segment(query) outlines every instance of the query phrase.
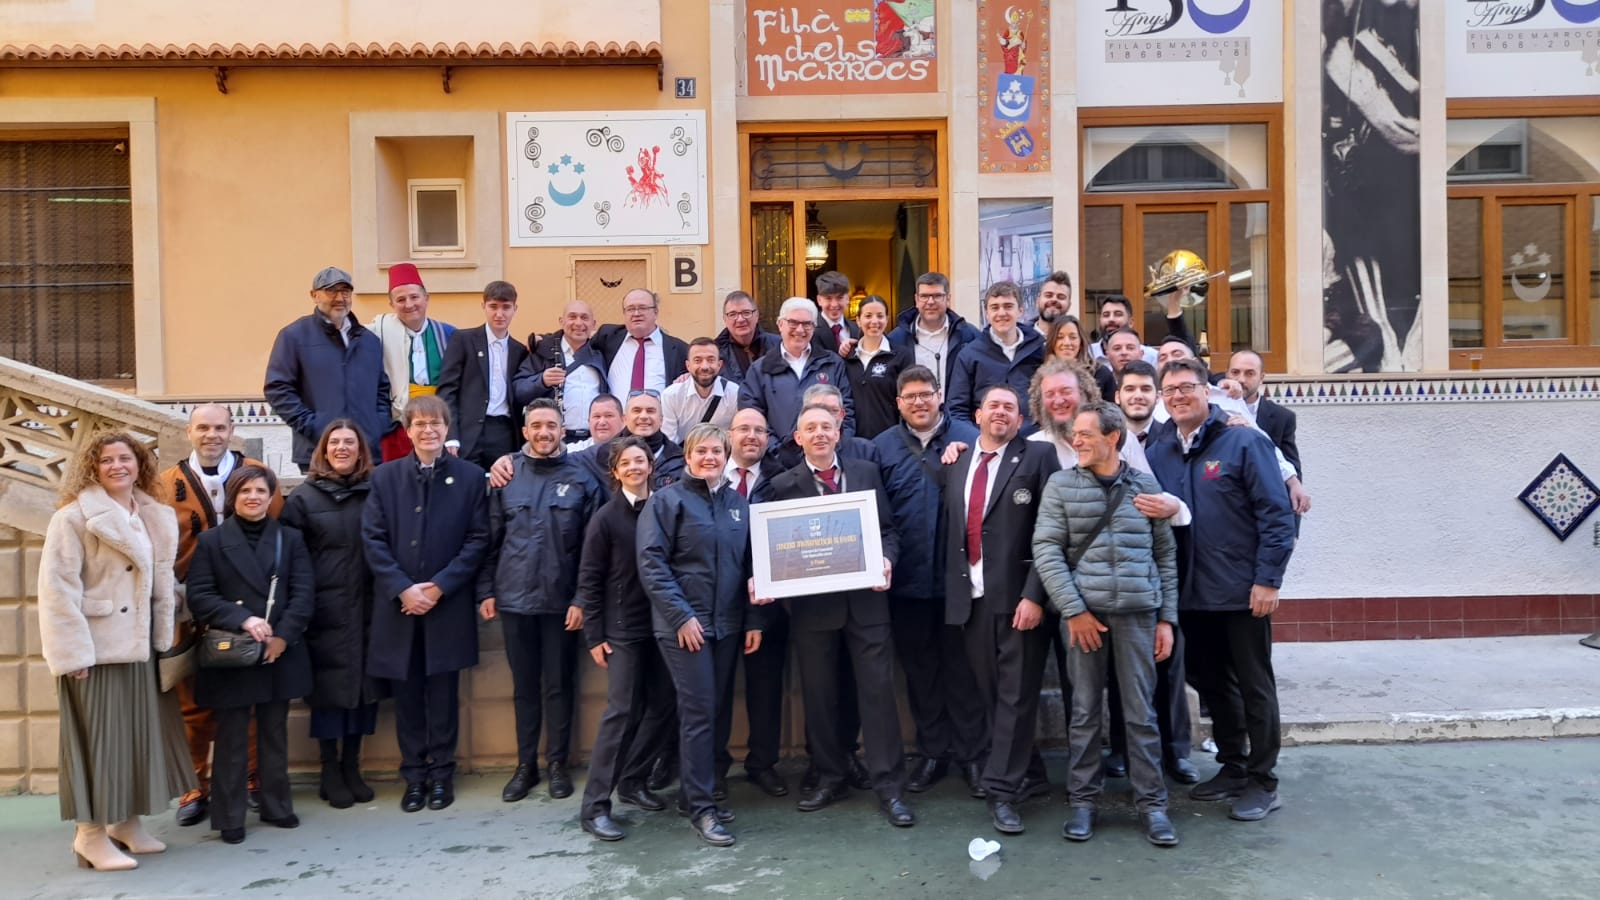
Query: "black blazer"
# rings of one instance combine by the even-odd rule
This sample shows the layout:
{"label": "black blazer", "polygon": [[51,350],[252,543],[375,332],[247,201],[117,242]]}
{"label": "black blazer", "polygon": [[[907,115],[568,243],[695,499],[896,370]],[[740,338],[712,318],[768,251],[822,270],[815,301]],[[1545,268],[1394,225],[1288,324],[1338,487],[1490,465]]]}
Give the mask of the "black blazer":
{"label": "black blazer", "polygon": [[[466,458],[474,458],[481,435],[489,397],[489,378],[488,335],[486,329],[481,327],[458,330],[447,345],[442,361],[438,395],[449,406],[451,415],[449,438],[460,442],[459,454]],[[519,433],[521,426],[521,411],[513,389],[513,379],[528,356],[528,349],[519,341],[508,335],[504,387],[508,413],[516,422]]]}
{"label": "black blazer", "polygon": [[[813,332],[812,343],[813,347],[820,350],[825,350],[839,356],[839,342],[835,340],[831,326],[825,322],[819,309],[816,318],[816,327]],[[846,317],[842,332],[848,339],[859,339],[863,333],[855,321]]]}
{"label": "black blazer", "polygon": [[[239,632],[251,616],[266,616],[275,636],[287,641],[287,648],[274,663],[251,668],[201,668],[195,686],[195,705],[211,709],[247,707],[262,703],[298,699],[312,693],[313,685],[309,654],[302,636],[315,611],[316,589],[313,565],[300,531],[270,519],[255,548],[251,548],[236,518],[231,517],[200,535],[186,579],[187,603],[198,623]],[[271,615],[267,617],[267,598],[275,551],[275,537],[282,535],[282,560],[277,570],[278,583]]]}
{"label": "black blazer", "polygon": [[[665,384],[671,385],[677,377],[687,372],[688,344],[661,330]],[[621,346],[629,335],[625,326],[618,324],[601,325],[591,339],[590,344],[599,350],[608,372]],[[627,385],[616,385],[614,391],[620,399],[626,400]]]}
{"label": "black blazer", "polygon": [[[1032,563],[1032,540],[1038,508],[1048,479],[1060,468],[1054,443],[1017,438],[1002,451],[983,520],[982,557],[985,594],[993,610],[1012,613],[1022,597],[1045,606],[1047,597]],[[960,454],[956,463],[941,468],[939,474],[944,497],[944,532],[946,536],[946,624],[966,625],[972,614],[972,585],[966,545],[966,477],[977,449],[976,444]]]}
{"label": "black blazer", "polygon": [[[534,399],[554,396],[554,389],[543,382],[543,372],[550,367],[565,367],[565,358],[560,346],[565,334],[558,331],[530,344],[527,357],[514,375],[513,382],[517,408],[522,408]],[[609,393],[607,363],[591,340],[576,352],[574,366],[589,366],[598,374],[600,393]]]}
{"label": "black blazer", "polygon": [[1259,402],[1256,414],[1257,426],[1268,435],[1294,468],[1298,476],[1303,479],[1303,471],[1297,444],[1296,431],[1297,425],[1296,414],[1291,410],[1263,396]]}
{"label": "black blazer", "polygon": [[[862,589],[793,599],[790,608],[791,620],[795,629],[813,631],[838,630],[850,623],[865,625],[887,624],[889,620],[888,592]],[[899,545],[886,492],[876,463],[839,456],[836,463],[844,471],[846,492],[876,491],[883,554],[892,566],[898,558]],[[777,501],[817,497],[823,495],[810,467],[803,463],[771,478],[769,500]]]}

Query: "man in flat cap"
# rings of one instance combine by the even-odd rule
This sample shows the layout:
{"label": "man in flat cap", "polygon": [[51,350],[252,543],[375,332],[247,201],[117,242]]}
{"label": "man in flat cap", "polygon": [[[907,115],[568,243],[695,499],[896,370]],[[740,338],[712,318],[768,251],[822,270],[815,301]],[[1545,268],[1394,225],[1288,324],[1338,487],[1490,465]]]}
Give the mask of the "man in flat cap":
{"label": "man in flat cap", "polygon": [[[382,352],[383,366],[391,387],[390,417],[398,425],[405,406],[411,397],[436,393],[440,382],[442,362],[448,342],[457,330],[454,326],[432,319],[428,316],[429,294],[415,265],[408,263],[398,263],[389,268],[389,304],[391,311],[373,318],[371,330],[377,336]],[[383,459],[387,461],[405,456],[412,450],[405,429],[396,427],[385,436],[382,443]]]}
{"label": "man in flat cap", "polygon": [[293,461],[303,469],[308,467],[314,447],[327,424],[340,417],[351,417],[363,430],[376,458],[379,441],[391,427],[389,379],[384,371],[378,339],[357,321],[352,311],[353,279],[345,270],[331,266],[316,273],[309,293],[315,305],[314,311],[286,325],[276,336],[267,367],[263,394],[273,409],[293,430]]}

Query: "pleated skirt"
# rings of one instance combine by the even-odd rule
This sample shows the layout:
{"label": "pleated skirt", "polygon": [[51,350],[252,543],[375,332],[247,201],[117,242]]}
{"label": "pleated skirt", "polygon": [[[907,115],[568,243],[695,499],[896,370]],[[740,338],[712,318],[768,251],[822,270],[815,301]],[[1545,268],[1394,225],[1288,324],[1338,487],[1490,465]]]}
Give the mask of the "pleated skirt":
{"label": "pleated skirt", "polygon": [[197,786],[176,693],[161,693],[154,660],[140,663],[95,665],[82,681],[67,676],[57,679],[60,714],[59,761],[59,800],[62,820],[113,825],[137,815],[151,815],[166,811],[172,799]]}

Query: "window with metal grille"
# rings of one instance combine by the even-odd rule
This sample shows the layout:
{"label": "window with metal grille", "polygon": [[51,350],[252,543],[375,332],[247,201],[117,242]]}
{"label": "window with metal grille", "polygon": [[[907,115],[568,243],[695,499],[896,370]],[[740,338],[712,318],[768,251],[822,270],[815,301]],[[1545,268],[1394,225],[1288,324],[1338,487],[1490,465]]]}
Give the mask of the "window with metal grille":
{"label": "window with metal grille", "polygon": [[130,179],[126,140],[40,141],[0,141],[0,354],[76,379],[132,384],[135,373]]}

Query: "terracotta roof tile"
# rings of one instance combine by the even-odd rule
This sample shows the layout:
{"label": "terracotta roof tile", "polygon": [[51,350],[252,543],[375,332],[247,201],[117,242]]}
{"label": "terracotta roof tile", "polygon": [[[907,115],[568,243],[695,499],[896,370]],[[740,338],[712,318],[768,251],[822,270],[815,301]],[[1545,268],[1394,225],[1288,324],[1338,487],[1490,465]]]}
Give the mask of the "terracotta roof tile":
{"label": "terracotta roof tile", "polygon": [[107,45],[0,45],[0,66],[9,63],[82,65],[104,63],[234,63],[251,61],[400,62],[414,61],[443,63],[466,61],[564,59],[661,59],[660,43],[588,42],[581,45],[575,42],[520,43],[386,44],[266,45],[225,44]]}

